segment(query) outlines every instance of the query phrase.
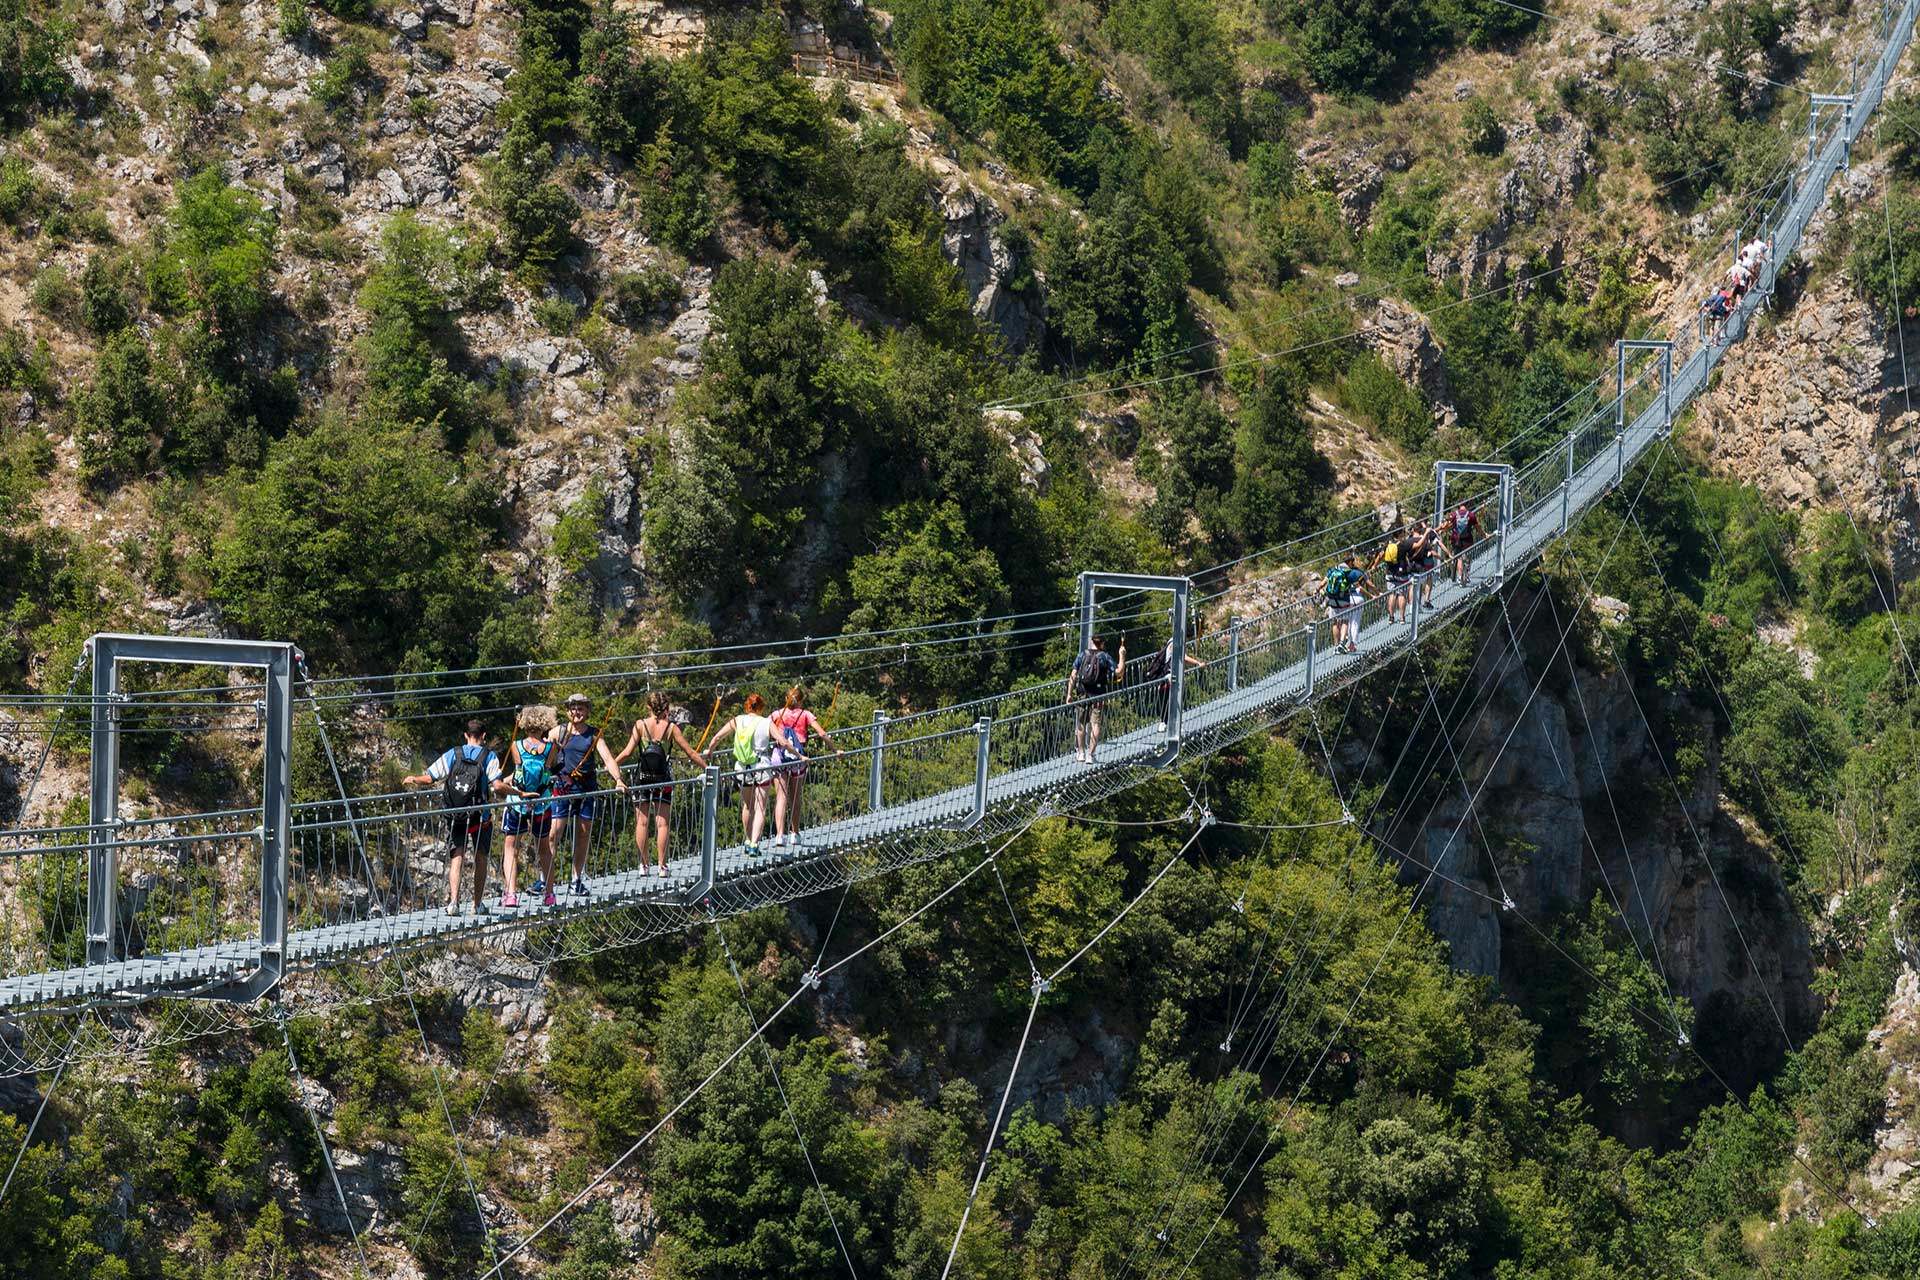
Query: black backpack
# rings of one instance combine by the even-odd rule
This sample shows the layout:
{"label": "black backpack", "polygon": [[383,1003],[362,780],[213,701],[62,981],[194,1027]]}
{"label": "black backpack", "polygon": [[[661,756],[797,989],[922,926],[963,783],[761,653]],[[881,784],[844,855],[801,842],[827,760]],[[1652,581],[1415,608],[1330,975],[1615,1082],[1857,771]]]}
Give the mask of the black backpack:
{"label": "black backpack", "polygon": [[1107,692],[1108,670],[1102,651],[1090,648],[1075,662],[1074,675],[1078,694],[1083,697],[1096,696]]}
{"label": "black backpack", "polygon": [[[650,736],[644,737],[637,759],[640,776],[652,780],[666,780],[670,775],[669,758],[665,736],[655,739]],[[642,734],[647,734],[643,727]]]}
{"label": "black backpack", "polygon": [[470,809],[483,803],[485,794],[486,753],[483,749],[479,759],[468,759],[464,747],[455,749],[455,760],[444,781],[445,806],[451,810]]}
{"label": "black backpack", "polygon": [[1149,682],[1165,679],[1169,672],[1169,664],[1165,649],[1155,650],[1146,663],[1143,680]]}

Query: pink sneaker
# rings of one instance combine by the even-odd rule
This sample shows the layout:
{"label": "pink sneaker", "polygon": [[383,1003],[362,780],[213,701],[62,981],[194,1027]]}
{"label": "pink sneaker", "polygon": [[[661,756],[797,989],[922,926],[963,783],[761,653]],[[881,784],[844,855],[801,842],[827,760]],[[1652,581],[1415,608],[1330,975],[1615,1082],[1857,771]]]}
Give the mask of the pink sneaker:
{"label": "pink sneaker", "polygon": [[557,902],[555,895],[550,886],[544,894],[542,905],[547,907],[551,907],[555,906]]}
{"label": "pink sneaker", "polygon": [[517,894],[509,893],[503,896],[502,903],[502,907],[506,909],[513,909],[519,907],[519,902]]}

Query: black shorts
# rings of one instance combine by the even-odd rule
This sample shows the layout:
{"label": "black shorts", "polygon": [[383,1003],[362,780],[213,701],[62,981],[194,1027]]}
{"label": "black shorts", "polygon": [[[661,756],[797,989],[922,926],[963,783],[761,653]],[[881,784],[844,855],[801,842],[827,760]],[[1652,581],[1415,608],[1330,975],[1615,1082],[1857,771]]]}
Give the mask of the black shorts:
{"label": "black shorts", "polygon": [[493,825],[490,814],[456,814],[449,818],[448,854],[460,854],[470,848],[478,855],[484,856],[489,852],[493,833]]}
{"label": "black shorts", "polygon": [[629,797],[636,811],[650,817],[664,815],[670,812],[672,788],[669,780],[642,780],[630,788]]}

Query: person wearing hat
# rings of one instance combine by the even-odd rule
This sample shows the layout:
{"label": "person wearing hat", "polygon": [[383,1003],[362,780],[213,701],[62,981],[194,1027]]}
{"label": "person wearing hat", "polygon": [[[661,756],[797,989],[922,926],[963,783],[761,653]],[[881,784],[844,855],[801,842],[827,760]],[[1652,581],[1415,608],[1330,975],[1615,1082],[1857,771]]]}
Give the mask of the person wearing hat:
{"label": "person wearing hat", "polygon": [[549,739],[560,752],[553,772],[553,816],[557,846],[559,831],[572,824],[572,895],[588,896],[585,873],[597,787],[596,758],[606,766],[617,792],[627,791],[616,757],[603,738],[600,729],[589,724],[590,699],[584,692],[574,692],[565,700],[566,722],[556,727]]}

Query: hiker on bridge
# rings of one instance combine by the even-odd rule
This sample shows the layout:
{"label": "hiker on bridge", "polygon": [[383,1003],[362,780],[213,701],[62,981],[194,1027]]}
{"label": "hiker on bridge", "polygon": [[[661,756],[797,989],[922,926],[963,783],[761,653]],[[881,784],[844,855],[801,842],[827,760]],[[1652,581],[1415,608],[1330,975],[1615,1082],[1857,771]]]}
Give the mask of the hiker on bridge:
{"label": "hiker on bridge", "polygon": [[[1159,681],[1158,699],[1160,711],[1157,732],[1166,733],[1173,691],[1173,656],[1174,644],[1171,637],[1166,645],[1149,660],[1145,679]],[[1183,654],[1183,667],[1187,669],[1203,668],[1208,664],[1196,656],[1189,647]],[[1195,631],[1199,630],[1196,622]]]}
{"label": "hiker on bridge", "polygon": [[1737,265],[1745,267],[1749,274],[1751,280],[1757,281],[1760,277],[1763,265],[1771,257],[1771,242],[1757,235],[1756,238],[1741,248],[1737,258]]}
{"label": "hiker on bridge", "polygon": [[807,747],[810,740],[817,739],[840,756],[845,753],[834,746],[827,731],[805,704],[805,692],[797,683],[786,691],[782,708],[775,711],[770,718],[776,768],[774,779],[775,793],[774,815],[776,845],[798,845],[802,801],[807,773]]}
{"label": "hiker on bridge", "polygon": [[767,818],[767,794],[774,780],[773,754],[774,750],[772,721],[764,714],[766,703],[764,697],[758,693],[749,693],[745,699],[744,710],[715,730],[710,741],[723,741],[731,734],[732,754],[741,789],[741,815],[744,849],[749,857],[759,857],[759,844]]}
{"label": "hiker on bridge", "polygon": [[508,788],[498,757],[486,744],[486,726],[477,718],[466,722],[464,744],[449,749],[429,766],[425,773],[404,777],[404,785],[413,786],[441,782],[448,819],[448,916],[462,915],[459,892],[465,851],[471,849],[474,856],[473,899],[475,915],[488,915],[484,900],[487,859],[492,837],[492,816],[488,804],[489,793],[504,793]]}
{"label": "hiker on bridge", "polygon": [[[554,824],[563,830],[572,826],[572,895],[584,897],[590,894],[585,877],[592,824],[595,817],[595,793],[597,789],[597,762],[605,764],[618,792],[627,792],[615,756],[603,738],[604,724],[598,728],[589,724],[590,699],[584,692],[575,692],[566,699],[567,723],[556,728],[549,739],[559,747],[560,755],[554,773]],[[543,883],[535,888],[552,894],[551,878],[543,877]]]}
{"label": "hiker on bridge", "polygon": [[1370,562],[1368,570],[1379,570],[1384,576],[1386,587],[1386,609],[1389,623],[1398,622],[1410,596],[1409,589],[1414,556],[1406,530],[1392,533]]}
{"label": "hiker on bridge", "polygon": [[521,843],[530,836],[535,844],[539,872],[535,892],[544,892],[543,905],[555,905],[551,882],[553,858],[551,831],[553,818],[551,794],[560,747],[548,739],[556,727],[557,717],[549,705],[524,706],[515,724],[519,734],[509,749],[510,790],[516,798],[506,805],[502,823],[504,838],[503,909],[518,908],[517,884]]}
{"label": "hiker on bridge", "polygon": [[1702,306],[1702,313],[1708,324],[1710,342],[1717,347],[1724,341],[1726,321],[1734,306],[1734,299],[1729,289],[1723,286],[1717,289]]}
{"label": "hiker on bridge", "polygon": [[1120,642],[1117,661],[1105,651],[1105,639],[1095,634],[1089,641],[1089,647],[1073,662],[1067,681],[1065,702],[1074,705],[1076,760],[1081,763],[1094,763],[1104,721],[1104,696],[1125,676],[1126,648],[1124,639]]}
{"label": "hiker on bridge", "polygon": [[1439,563],[1439,534],[1425,517],[1416,518],[1408,535],[1411,568],[1420,576],[1421,607],[1430,607],[1435,574]]}
{"label": "hiker on bridge", "polygon": [[1477,512],[1462,502],[1446,520],[1445,535],[1451,552],[1456,580],[1463,585],[1468,581],[1470,570],[1469,552],[1474,544],[1483,534]]}
{"label": "hiker on bridge", "polygon": [[1323,591],[1331,620],[1331,630],[1336,652],[1357,653],[1357,642],[1362,622],[1361,613],[1365,600],[1375,595],[1368,583],[1368,570],[1362,565],[1362,555],[1358,548],[1349,550],[1345,559],[1329,568],[1323,587]]}
{"label": "hiker on bridge", "polygon": [[627,744],[615,758],[615,769],[638,751],[635,781],[628,791],[635,810],[635,840],[642,870],[645,866],[649,828],[654,836],[656,857],[655,874],[665,878],[667,871],[672,785],[669,747],[676,747],[698,767],[706,767],[706,757],[688,742],[680,726],[670,719],[671,701],[664,691],[654,690],[647,697],[648,714],[634,723]]}

